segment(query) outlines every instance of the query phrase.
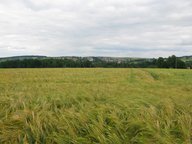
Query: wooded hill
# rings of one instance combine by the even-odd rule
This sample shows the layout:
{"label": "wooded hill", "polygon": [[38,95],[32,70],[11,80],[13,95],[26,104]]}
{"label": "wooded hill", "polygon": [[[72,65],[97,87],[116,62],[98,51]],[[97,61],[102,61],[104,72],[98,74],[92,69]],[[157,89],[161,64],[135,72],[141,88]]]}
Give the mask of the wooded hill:
{"label": "wooded hill", "polygon": [[56,68],[61,67],[65,68],[69,67],[95,67],[118,68],[170,68],[187,68],[192,67],[192,56],[177,57],[173,55],[167,58],[165,58],[161,57],[156,59],[154,58],[139,58],[119,57],[79,57],[73,56],[57,57],[37,56],[18,56],[12,57],[0,58],[0,67],[3,68]]}

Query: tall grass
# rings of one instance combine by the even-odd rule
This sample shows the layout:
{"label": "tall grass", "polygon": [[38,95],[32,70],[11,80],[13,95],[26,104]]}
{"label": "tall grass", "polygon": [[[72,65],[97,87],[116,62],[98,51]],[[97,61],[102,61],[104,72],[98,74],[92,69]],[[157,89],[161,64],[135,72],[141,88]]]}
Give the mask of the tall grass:
{"label": "tall grass", "polygon": [[192,71],[188,70],[174,70],[152,69],[0,69],[0,143],[17,144],[57,144],[89,144],[93,143],[110,144],[174,144],[192,144]]}

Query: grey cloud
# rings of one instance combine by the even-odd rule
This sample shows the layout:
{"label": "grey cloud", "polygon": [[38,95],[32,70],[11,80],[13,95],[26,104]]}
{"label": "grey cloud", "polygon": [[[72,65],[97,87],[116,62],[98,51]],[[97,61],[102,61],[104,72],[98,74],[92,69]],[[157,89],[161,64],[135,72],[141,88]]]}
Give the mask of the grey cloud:
{"label": "grey cloud", "polygon": [[[161,56],[167,56],[168,54],[187,55],[192,54],[192,47],[191,43],[192,33],[192,4],[191,0],[177,0],[173,1],[159,0],[137,0],[133,1],[129,0],[91,0],[93,1],[85,0],[53,0],[55,1],[47,0],[5,0],[0,0],[0,56],[23,54],[56,55],[86,55],[127,56],[137,56],[138,54],[142,57]],[[6,47],[7,44],[9,48]]]}

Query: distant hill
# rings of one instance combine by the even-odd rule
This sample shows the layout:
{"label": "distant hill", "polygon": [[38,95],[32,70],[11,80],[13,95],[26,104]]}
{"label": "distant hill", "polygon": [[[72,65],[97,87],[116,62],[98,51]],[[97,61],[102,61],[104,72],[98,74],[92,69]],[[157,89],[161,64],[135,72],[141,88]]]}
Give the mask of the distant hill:
{"label": "distant hill", "polygon": [[[16,60],[33,59],[46,59],[50,58],[57,59],[67,59],[76,61],[79,60],[83,59],[84,60],[93,61],[97,61],[112,62],[120,62],[118,63],[123,62],[133,62],[135,63],[145,61],[151,61],[154,59],[150,58],[142,58],[126,57],[107,57],[93,56],[83,57],[73,56],[69,56],[53,57],[44,56],[32,55],[25,55],[23,56],[18,56],[8,57],[4,57],[0,58],[0,62],[10,60]],[[182,61],[186,62],[188,61],[192,61],[192,56],[181,56],[183,57],[179,57]]]}
{"label": "distant hill", "polygon": [[[127,62],[133,63],[146,62],[146,61],[150,62],[154,59],[150,58],[142,58],[126,57],[107,57],[91,56],[86,57],[70,56],[53,57],[44,56],[32,55],[25,55],[23,56],[18,56],[8,57],[4,57],[0,58],[0,62],[10,60],[16,60],[33,59],[51,59],[49,58],[54,59],[66,59],[75,61],[82,60],[87,60],[92,62],[96,61],[107,62],[114,62],[118,63]],[[179,57],[182,61],[187,62],[192,62],[192,56],[181,56],[183,57]]]}
{"label": "distant hill", "polygon": [[186,62],[191,61],[192,61],[192,56],[183,56],[181,57],[180,58],[180,59]]}
{"label": "distant hill", "polygon": [[159,59],[151,58],[141,58],[121,57],[104,57],[90,56],[86,57],[70,56],[54,57],[40,56],[33,55],[29,56],[19,56],[0,58],[0,67],[3,68],[30,68],[59,67],[108,67],[131,68],[129,67],[138,68],[187,68],[192,67],[192,56],[185,56],[177,58],[175,55],[171,56],[167,58],[157,58]]}
{"label": "distant hill", "polygon": [[0,58],[0,62],[10,60],[16,60],[33,59],[51,59],[49,58],[54,59],[66,59],[75,61],[82,60],[87,60],[93,62],[97,61],[106,62],[114,62],[118,63],[127,62],[136,63],[144,61],[151,61],[154,59],[148,58],[139,58],[123,57],[100,57],[92,56],[84,57],[72,56],[68,56],[54,57],[40,56],[36,56],[33,55],[29,56],[20,56],[8,57]]}
{"label": "distant hill", "polygon": [[48,58],[45,56],[38,56],[34,55],[30,55],[28,56],[20,56],[6,57],[0,58],[0,62],[10,60],[18,60],[31,59],[37,59]]}

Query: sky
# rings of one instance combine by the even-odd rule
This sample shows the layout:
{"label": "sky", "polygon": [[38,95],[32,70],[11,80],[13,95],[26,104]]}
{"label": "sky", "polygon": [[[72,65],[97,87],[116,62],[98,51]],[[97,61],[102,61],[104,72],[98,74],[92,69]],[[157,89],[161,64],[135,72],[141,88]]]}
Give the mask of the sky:
{"label": "sky", "polygon": [[192,0],[0,0],[0,57],[23,55],[35,55],[58,56],[104,56],[127,57],[166,57],[174,54],[178,56],[188,55],[192,55]]}

